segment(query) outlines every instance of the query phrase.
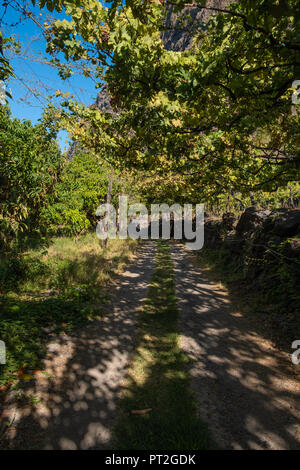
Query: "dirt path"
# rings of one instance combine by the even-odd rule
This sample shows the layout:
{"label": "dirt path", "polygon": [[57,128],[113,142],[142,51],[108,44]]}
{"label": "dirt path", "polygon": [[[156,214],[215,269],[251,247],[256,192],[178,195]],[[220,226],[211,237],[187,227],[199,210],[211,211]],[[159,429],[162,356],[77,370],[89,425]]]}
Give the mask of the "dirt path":
{"label": "dirt path", "polygon": [[181,314],[180,326],[182,334],[181,346],[191,360],[190,365],[190,372],[192,376],[192,386],[196,393],[202,419],[206,421],[216,442],[221,448],[230,449],[300,449],[300,389],[296,374],[298,366],[293,366],[288,356],[272,347],[271,343],[257,334],[242,315],[234,309],[225,290],[207,280],[201,273],[199,267],[195,268],[194,256],[178,245],[173,245],[171,249],[176,273],[176,292]]}
{"label": "dirt path", "polygon": [[15,419],[8,434],[11,448],[82,449],[98,449],[109,448],[112,427],[116,416],[116,403],[119,396],[122,381],[126,373],[126,367],[134,345],[134,337],[136,322],[136,313],[146,295],[147,289],[154,267],[155,244],[147,242],[140,250],[138,255],[125,272],[118,277],[116,287],[112,289],[112,299],[106,307],[107,313],[103,319],[93,322],[78,332],[77,336],[66,336],[49,345],[49,351],[46,363],[46,374],[39,374],[34,384],[29,386],[27,394],[32,393],[40,399],[38,406],[15,409],[13,405],[14,397],[10,395],[11,407],[8,402],[5,407],[6,419]]}
{"label": "dirt path", "polygon": [[[176,293],[180,312],[181,346],[190,359],[190,373],[202,420],[207,422],[216,446],[227,449],[300,449],[300,400],[299,367],[293,366],[288,356],[272,347],[271,343],[256,333],[252,324],[237,311],[231,303],[226,290],[207,280],[196,265],[194,256],[178,245],[172,244],[171,250],[176,276]],[[45,374],[39,374],[34,382],[28,384],[26,393],[38,398],[38,404],[16,408],[15,392],[10,393],[1,418],[13,422],[7,434],[9,438],[9,447],[19,449],[41,448],[52,449],[111,449],[111,431],[117,415],[117,403],[130,355],[133,349],[136,326],[136,313],[146,295],[149,282],[154,271],[155,243],[146,243],[140,250],[138,255],[125,272],[117,279],[116,286],[112,290],[110,303],[106,305],[107,314],[102,319],[91,323],[75,335],[61,337],[49,345]]]}

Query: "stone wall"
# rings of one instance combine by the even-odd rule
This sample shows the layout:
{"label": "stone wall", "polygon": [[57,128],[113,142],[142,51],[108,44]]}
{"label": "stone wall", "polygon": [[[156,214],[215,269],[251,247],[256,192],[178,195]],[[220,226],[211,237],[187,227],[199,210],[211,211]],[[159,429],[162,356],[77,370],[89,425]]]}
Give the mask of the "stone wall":
{"label": "stone wall", "polygon": [[271,211],[248,207],[238,219],[231,214],[224,214],[223,219],[207,218],[205,222],[205,233],[204,252],[222,272],[222,280],[229,281],[229,285],[238,285],[238,295],[246,297],[251,309],[259,309],[260,317],[262,322],[274,340],[284,347],[290,347],[291,341],[300,335],[300,297],[299,293],[300,277],[300,210],[282,209]]}

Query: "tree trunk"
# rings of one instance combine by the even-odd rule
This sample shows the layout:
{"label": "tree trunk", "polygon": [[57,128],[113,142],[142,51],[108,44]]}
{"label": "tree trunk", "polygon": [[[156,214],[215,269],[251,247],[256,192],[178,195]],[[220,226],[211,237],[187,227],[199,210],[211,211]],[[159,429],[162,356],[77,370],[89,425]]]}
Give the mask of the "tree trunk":
{"label": "tree trunk", "polygon": [[228,192],[226,202],[226,209],[225,207],[226,213],[230,212],[230,196]]}
{"label": "tree trunk", "polygon": [[295,208],[294,200],[293,195],[293,190],[291,186],[289,184],[288,186],[290,193],[290,204],[293,209]]}
{"label": "tree trunk", "polygon": [[251,191],[249,191],[249,193],[251,204],[252,206],[256,206],[257,204],[257,203],[254,198],[253,192]]}

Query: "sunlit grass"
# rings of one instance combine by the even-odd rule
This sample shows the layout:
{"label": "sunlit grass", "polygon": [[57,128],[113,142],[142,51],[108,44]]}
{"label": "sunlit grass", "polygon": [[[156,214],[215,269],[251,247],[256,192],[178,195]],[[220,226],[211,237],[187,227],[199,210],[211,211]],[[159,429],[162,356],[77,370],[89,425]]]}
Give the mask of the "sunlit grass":
{"label": "sunlit grass", "polygon": [[101,243],[94,234],[89,234],[76,240],[66,237],[55,238],[47,249],[42,248],[28,252],[24,259],[29,270],[27,278],[21,285],[21,290],[26,291],[30,290],[35,291],[43,288],[64,290],[72,285],[89,284],[96,286],[103,287],[112,280],[113,275],[120,271],[128,260],[136,244],[133,240],[109,240],[106,248],[103,248]]}
{"label": "sunlit grass", "polygon": [[[161,450],[187,450],[206,449],[209,445],[207,429],[199,419],[197,407],[192,393],[190,389],[190,378],[186,369],[187,358],[179,347],[179,335],[177,327],[177,321],[178,313],[175,294],[173,265],[170,256],[168,243],[159,242],[156,260],[156,269],[151,282],[146,301],[140,315],[140,329],[135,354],[129,371],[129,375],[120,404],[120,416],[115,429],[115,445],[117,449],[126,450],[132,449]],[[142,412],[146,414],[136,414],[131,412]]]}
{"label": "sunlit grass", "polygon": [[0,385],[14,380],[19,368],[40,368],[46,342],[49,341],[49,331],[53,334],[71,331],[102,315],[101,307],[108,297],[108,286],[114,282],[115,275],[121,271],[133,254],[137,243],[132,240],[110,240],[105,249],[95,235],[90,234],[76,240],[64,237],[53,239],[47,247],[35,248],[16,258],[0,259],[0,339],[6,343],[7,351],[7,364],[0,367]]}

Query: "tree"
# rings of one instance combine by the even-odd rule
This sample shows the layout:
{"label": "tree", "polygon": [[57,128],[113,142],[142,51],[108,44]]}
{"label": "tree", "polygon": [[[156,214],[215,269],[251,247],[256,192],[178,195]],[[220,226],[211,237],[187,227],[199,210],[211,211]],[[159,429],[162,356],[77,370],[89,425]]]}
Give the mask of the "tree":
{"label": "tree", "polygon": [[112,189],[112,174],[110,166],[102,161],[95,155],[90,152],[78,151],[70,161],[68,158],[64,160],[64,165],[59,178],[55,186],[55,191],[48,195],[47,202],[41,213],[42,223],[49,234],[62,234],[72,236],[77,236],[87,231],[96,226],[96,208],[107,201],[107,194],[110,193],[110,200],[113,204],[117,204],[118,200],[118,194],[125,191],[127,194],[130,190],[130,178],[126,177],[117,171],[114,176],[114,184]]}
{"label": "tree", "polygon": [[39,230],[39,219],[42,208],[46,205],[48,196],[54,189],[62,164],[61,153],[54,138],[55,131],[47,128],[43,122],[33,127],[30,122],[11,118],[10,112],[7,107],[1,106],[0,111],[0,139],[1,143],[0,152],[0,244],[4,246],[21,234]]}
{"label": "tree", "polygon": [[214,14],[193,29],[193,47],[182,52],[167,51],[160,37],[166,28],[165,21],[166,13],[172,8],[179,13],[188,13],[189,5],[182,2],[114,2],[111,7],[106,7],[96,0],[83,0],[80,5],[61,2],[51,4],[60,8],[65,7],[72,20],[57,21],[47,28],[48,51],[56,55],[62,52],[68,61],[84,61],[92,70],[100,86],[102,79],[106,81],[117,115],[81,107],[71,100],[63,102],[69,112],[60,113],[61,122],[87,147],[101,153],[112,165],[146,170],[162,176],[177,174],[179,178],[202,187],[202,197],[212,197],[219,193],[240,191],[245,194],[257,190],[272,190],[299,178],[299,113],[293,112],[291,104],[292,86],[300,67],[300,47],[298,35],[300,12],[299,3],[294,0],[280,2],[261,0],[255,3],[244,0],[230,4],[223,8],[208,7],[205,1],[195,5],[200,10],[207,10]]}

